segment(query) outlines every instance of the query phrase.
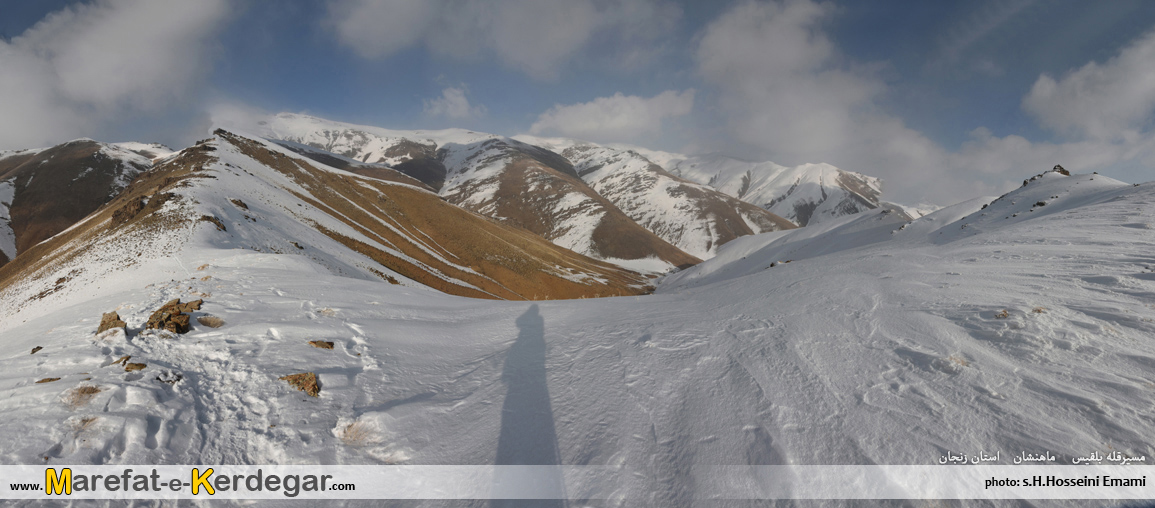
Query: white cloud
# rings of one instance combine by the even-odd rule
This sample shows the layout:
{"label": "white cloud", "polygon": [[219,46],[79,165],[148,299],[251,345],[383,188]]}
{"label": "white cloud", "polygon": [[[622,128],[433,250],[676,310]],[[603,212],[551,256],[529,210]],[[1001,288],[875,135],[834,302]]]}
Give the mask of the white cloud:
{"label": "white cloud", "polygon": [[179,0],[106,0],[87,4],[76,4],[51,14],[19,36],[8,42],[0,41],[0,115],[5,121],[0,127],[0,146],[18,147],[46,144],[89,133],[92,128],[113,122],[123,115],[162,112],[181,99],[202,80],[208,69],[209,37],[221,23],[228,11],[226,0],[188,2]]}
{"label": "white cloud", "polygon": [[689,89],[681,92],[669,90],[650,98],[623,95],[619,92],[612,96],[597,98],[590,102],[567,105],[556,105],[540,115],[530,129],[531,134],[558,134],[593,141],[627,142],[659,133],[664,119],[686,115],[692,110],[695,90]]}
{"label": "white cloud", "polygon": [[621,43],[613,50],[627,58],[636,58],[642,48],[653,45],[654,41],[670,31],[681,12],[676,6],[665,0],[330,0],[329,20],[339,40],[366,58],[382,58],[412,46],[421,45],[438,55],[459,58],[477,57],[482,53],[491,53],[503,64],[540,79],[556,79],[561,68],[591,43],[591,38],[612,39]]}
{"label": "white cloud", "polygon": [[1060,129],[1076,128],[1089,136],[1064,143],[1037,143],[1018,136],[997,137],[985,128],[974,129],[971,141],[951,152],[887,113],[876,102],[886,90],[885,82],[869,71],[845,61],[821,27],[832,12],[828,5],[802,0],[784,2],[745,2],[730,9],[703,29],[697,50],[697,70],[708,84],[726,124],[729,139],[714,139],[715,149],[743,151],[781,163],[827,162],[846,169],[884,178],[884,198],[904,202],[934,202],[948,204],[979,195],[1003,193],[1028,176],[1045,170],[1058,163],[1074,171],[1101,170],[1121,163],[1140,161],[1155,162],[1153,135],[1139,131],[1155,106],[1155,66],[1151,65],[1155,44],[1147,37],[1104,65],[1089,64],[1058,82],[1043,75],[1023,105],[1048,127]]}
{"label": "white cloud", "polygon": [[465,87],[448,87],[443,89],[441,97],[424,101],[424,111],[426,115],[458,120],[476,118],[484,115],[486,110],[483,105],[471,105],[466,96]]}
{"label": "white cloud", "polygon": [[1048,75],[1041,75],[1023,101],[1023,108],[1038,119],[1041,125],[1064,134],[1085,136],[1096,139],[1134,140],[1142,128],[1150,127],[1150,119],[1155,106],[1155,30],[1140,38],[1105,63],[1090,62],[1058,80]]}

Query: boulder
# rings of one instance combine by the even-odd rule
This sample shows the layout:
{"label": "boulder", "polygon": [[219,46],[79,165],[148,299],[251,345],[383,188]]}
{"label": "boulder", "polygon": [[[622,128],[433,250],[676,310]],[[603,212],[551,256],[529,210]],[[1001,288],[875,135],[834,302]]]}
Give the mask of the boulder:
{"label": "boulder", "polygon": [[113,311],[102,315],[101,322],[96,333],[98,335],[110,329],[117,328],[123,328],[127,325],[119,316],[117,312]]}
{"label": "boulder", "polygon": [[190,317],[187,313],[200,309],[203,300],[197,300],[181,304],[180,298],[167,302],[151,314],[146,324],[146,329],[161,329],[180,334],[187,333],[190,328]]}

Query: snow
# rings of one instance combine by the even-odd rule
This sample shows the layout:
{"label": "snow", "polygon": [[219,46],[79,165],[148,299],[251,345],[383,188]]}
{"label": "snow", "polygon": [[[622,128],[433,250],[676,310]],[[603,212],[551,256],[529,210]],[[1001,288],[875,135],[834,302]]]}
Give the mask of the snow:
{"label": "snow", "polygon": [[[728,195],[763,208],[803,226],[809,221],[816,223],[832,218],[855,213],[877,206],[882,183],[879,179],[843,170],[828,164],[803,164],[789,168],[770,162],[749,162],[717,154],[709,154],[692,156],[649,149],[626,144],[598,144],[567,138],[554,138],[518,135],[514,139],[562,153],[580,153],[580,158],[574,164],[600,168],[600,176],[584,176],[591,184],[604,177],[607,172],[629,170],[621,168],[621,160],[632,158],[656,164],[674,175],[718,190]],[[933,210],[933,205],[920,205],[907,211],[919,215]],[[696,252],[682,248],[699,257],[708,259],[714,250]],[[852,182],[851,186],[844,186],[842,181]],[[665,238],[676,245],[678,241]]]}
{"label": "snow", "polygon": [[[563,464],[625,465],[618,494],[661,506],[691,505],[697,493],[722,491],[732,478],[710,474],[709,464],[934,464],[945,450],[1001,450],[1007,459],[1022,450],[1047,450],[1064,460],[1096,450],[1153,457],[1155,395],[1155,268],[1150,229],[1155,223],[1155,183],[1135,187],[1097,175],[1042,178],[995,201],[974,200],[912,220],[893,207],[827,220],[812,227],[740,238],[724,246],[713,260],[667,277],[653,296],[566,301],[506,302],[465,299],[418,288],[340,276],[329,260],[240,249],[241,242],[214,244],[193,233],[190,241],[110,276],[11,311],[6,298],[0,325],[0,408],[0,457],[12,464],[225,464],[320,463],[492,464],[519,455],[556,457]],[[226,325],[172,337],[138,331],[150,312],[167,299],[206,298],[200,313],[223,317]],[[244,197],[263,221],[288,221],[270,190],[283,182],[252,183],[220,173],[219,185]],[[276,378],[305,370],[320,374],[321,396],[307,397]],[[101,314],[117,308],[133,332],[92,337]],[[102,389],[89,402],[68,407],[69,391],[85,383]],[[134,374],[109,364],[124,354],[149,366]],[[311,348],[308,340],[334,341],[334,350]]]}
{"label": "snow", "polygon": [[256,125],[223,125],[231,130],[241,130],[254,133],[262,137],[290,141],[316,147],[363,162],[393,165],[409,160],[407,156],[390,156],[385,153],[401,142],[408,140],[435,148],[449,144],[465,145],[500,137],[491,134],[479,133],[462,129],[428,130],[394,130],[332,121],[300,114],[281,113],[259,120]]}
{"label": "snow", "polygon": [[[668,170],[674,174],[690,180],[709,185],[725,193],[761,207],[797,223],[804,224],[809,220],[815,223],[872,208],[863,203],[877,204],[877,195],[881,192],[881,181],[876,178],[845,171],[828,164],[803,164],[790,168],[770,162],[748,162],[716,154],[691,157],[677,161]],[[843,178],[859,182],[869,193],[864,195],[844,187],[839,183]],[[803,210],[808,208],[814,208],[808,217]]]}
{"label": "snow", "polygon": [[[487,216],[499,219],[497,196],[509,165],[522,145],[514,140],[500,136],[460,129],[403,131],[337,122],[299,114],[281,113],[242,127],[260,137],[319,148],[354,161],[394,165],[409,159],[408,155],[388,156],[389,150],[405,142],[415,142],[438,154],[447,171],[444,183],[438,194],[457,205]],[[546,236],[554,244],[585,255],[601,259],[593,243],[592,235],[606,212],[602,204],[592,197],[575,192],[569,192],[537,204],[543,208],[537,212],[555,222]],[[238,132],[238,126],[226,126]],[[668,263],[660,271],[670,268]]]}
{"label": "snow", "polygon": [[[540,138],[521,135],[518,140],[552,150],[567,158],[581,177],[600,195],[610,200],[633,220],[666,241],[685,252],[701,259],[711,258],[723,240],[718,217],[705,211],[713,206],[738,205],[734,203],[718,202],[720,197],[709,187],[673,178],[664,172],[650,160],[635,151],[604,146],[562,138]],[[762,229],[740,211],[735,211],[754,233]]]}
{"label": "snow", "polygon": [[118,143],[109,143],[114,147],[136,153],[151,160],[157,160],[172,155],[175,151],[164,145],[157,143],[124,142]]}

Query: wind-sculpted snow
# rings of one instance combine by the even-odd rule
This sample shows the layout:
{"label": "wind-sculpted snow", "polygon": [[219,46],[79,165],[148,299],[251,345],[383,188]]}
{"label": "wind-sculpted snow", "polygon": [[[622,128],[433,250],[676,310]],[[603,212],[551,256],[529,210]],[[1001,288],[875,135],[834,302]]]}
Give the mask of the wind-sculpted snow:
{"label": "wind-sculpted snow", "polygon": [[[570,301],[506,302],[463,298],[362,278],[340,277],[302,256],[234,249],[220,243],[157,257],[46,304],[33,305],[0,321],[0,341],[11,353],[0,359],[0,449],[11,464],[267,463],[494,464],[526,457],[551,463],[617,465],[626,469],[615,492],[633,505],[690,506],[705,492],[725,492],[742,478],[711,476],[704,464],[935,464],[946,450],[1014,454],[1051,452],[1062,463],[1095,451],[1154,457],[1155,396],[1155,257],[1150,248],[1155,215],[1155,183],[1135,187],[1097,175],[1045,176],[1005,196],[972,201],[913,220],[896,209],[882,209],[794,230],[743,237],[726,244],[712,260],[667,278],[656,295]],[[170,336],[140,330],[150,311],[174,297],[206,299],[196,316],[222,317],[222,328],[195,325],[188,335]],[[316,399],[297,391],[278,377],[315,371],[322,387]],[[102,313],[116,308],[130,330],[92,336]],[[111,363],[125,354],[148,367],[132,374]],[[80,385],[99,388],[86,402],[71,396]],[[309,340],[332,341],[333,350],[313,348]]]}

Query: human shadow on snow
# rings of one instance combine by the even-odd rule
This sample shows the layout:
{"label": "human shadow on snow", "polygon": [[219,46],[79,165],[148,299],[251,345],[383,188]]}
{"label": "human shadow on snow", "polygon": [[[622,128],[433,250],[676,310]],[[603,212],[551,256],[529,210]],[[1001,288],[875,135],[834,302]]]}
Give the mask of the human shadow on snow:
{"label": "human shadow on snow", "polygon": [[[544,337],[545,331],[544,321],[535,303],[515,321],[520,333],[507,354],[502,375],[507,390],[502,409],[501,425],[495,463],[499,465],[560,465],[561,461],[550,399],[545,362],[547,349]],[[533,471],[499,471],[495,477],[493,492],[498,495],[503,492],[524,491],[528,488],[544,497],[564,497],[564,483],[560,469],[553,470],[537,468]],[[523,500],[495,499],[489,504],[494,507],[530,506],[561,507],[566,505],[565,499],[545,499]]]}

